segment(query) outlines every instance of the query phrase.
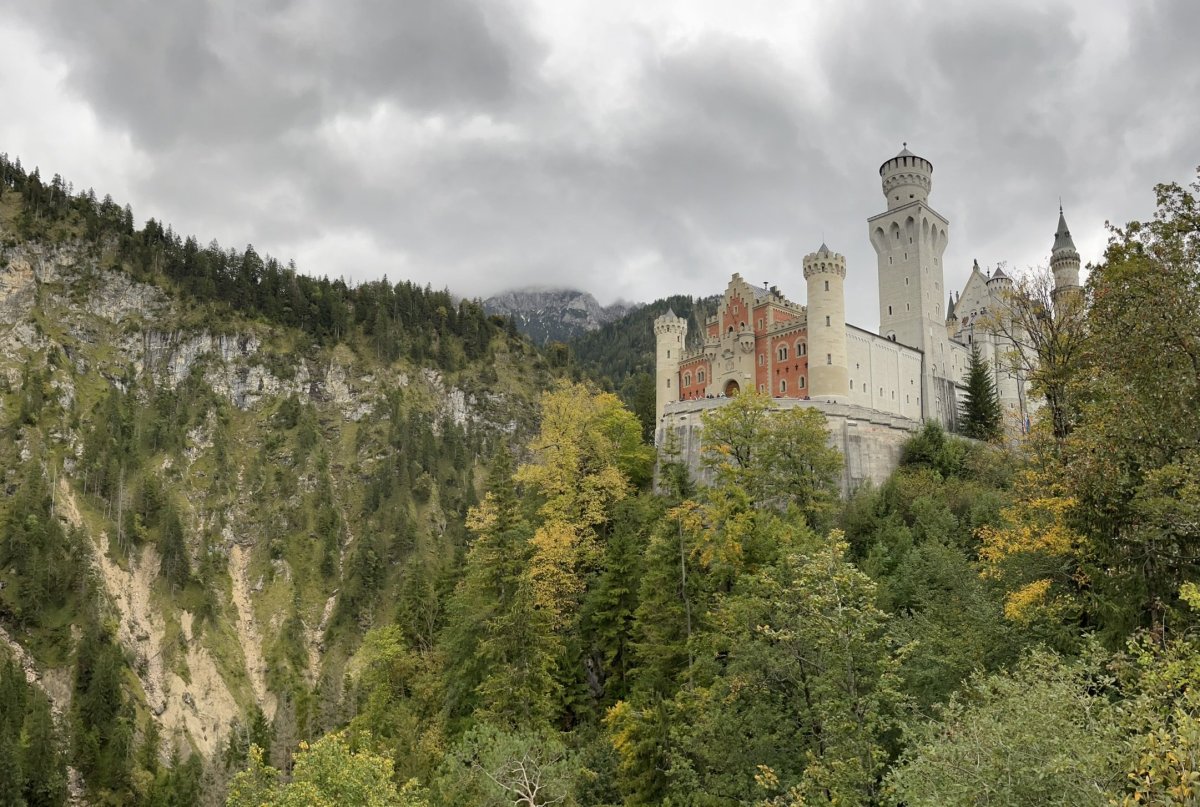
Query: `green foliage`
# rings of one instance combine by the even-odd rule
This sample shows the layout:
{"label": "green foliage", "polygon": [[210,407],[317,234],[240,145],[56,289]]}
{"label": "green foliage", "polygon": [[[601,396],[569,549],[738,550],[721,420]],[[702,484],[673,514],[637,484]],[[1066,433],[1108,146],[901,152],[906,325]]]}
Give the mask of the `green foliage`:
{"label": "green foliage", "polygon": [[755,507],[795,508],[812,525],[819,528],[824,525],[834,506],[842,463],[841,453],[829,446],[824,415],[817,410],[805,407],[791,407],[777,410],[775,402],[766,395],[749,392],[737,396],[723,406],[703,413],[704,464],[713,474],[715,488],[734,487],[746,492]]}
{"label": "green foliage", "polygon": [[1121,780],[1120,728],[1108,697],[1113,681],[1098,671],[1096,660],[1072,661],[1043,651],[1029,654],[1013,671],[974,677],[962,695],[952,698],[934,719],[912,727],[907,749],[887,780],[894,803],[908,805],[977,805],[983,793],[988,803],[1018,805],[1108,805],[1107,791]]}
{"label": "green foliage", "polygon": [[426,807],[427,802],[419,787],[411,783],[398,790],[393,781],[391,760],[353,747],[340,734],[330,734],[310,746],[302,743],[296,756],[290,781],[283,783],[279,771],[264,764],[262,749],[251,746],[249,767],[235,776],[230,784],[226,804],[230,807],[334,807],[352,804],[367,807]]}
{"label": "green foliage", "polygon": [[960,431],[964,436],[985,441],[999,440],[1003,432],[1002,412],[998,394],[992,373],[980,354],[978,344],[972,344],[970,361],[966,378],[966,397],[961,406]]}
{"label": "green foliage", "polygon": [[24,672],[12,659],[0,652],[0,804],[38,807],[62,804],[66,798],[66,762],[62,741],[54,724],[48,700],[42,692],[26,683]]}
{"label": "green foliage", "polygon": [[515,804],[541,807],[578,805],[574,795],[579,782],[592,774],[581,766],[556,733],[547,731],[506,730],[484,723],[470,730],[447,755],[434,788],[436,804],[470,804],[479,807],[504,807]]}

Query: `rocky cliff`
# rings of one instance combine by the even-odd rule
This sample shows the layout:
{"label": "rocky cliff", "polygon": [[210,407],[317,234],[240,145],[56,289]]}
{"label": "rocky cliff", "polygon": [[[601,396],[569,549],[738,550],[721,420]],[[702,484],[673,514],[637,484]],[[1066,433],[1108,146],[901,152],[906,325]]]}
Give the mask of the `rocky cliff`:
{"label": "rocky cliff", "polygon": [[581,334],[599,329],[605,324],[621,317],[637,306],[622,302],[602,307],[590,293],[575,290],[527,288],[503,293],[484,300],[484,306],[490,312],[512,318],[518,329],[536,343],[543,344],[552,341],[566,341]]}

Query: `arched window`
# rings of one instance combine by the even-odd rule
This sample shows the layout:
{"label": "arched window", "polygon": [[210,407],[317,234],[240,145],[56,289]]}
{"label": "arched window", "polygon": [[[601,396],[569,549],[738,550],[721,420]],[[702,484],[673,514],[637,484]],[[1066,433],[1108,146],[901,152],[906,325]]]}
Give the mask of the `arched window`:
{"label": "arched window", "polygon": [[690,386],[692,383],[692,376],[690,372],[685,374],[684,381],[684,386]]}
{"label": "arched window", "polygon": [[780,379],[780,393],[786,393],[787,389],[787,379]]}
{"label": "arched window", "polygon": [[704,370],[698,370],[698,382],[701,383],[705,382],[706,375]]}
{"label": "arched window", "polygon": [[788,358],[788,347],[785,345],[778,347],[778,359],[781,361],[786,361]]}
{"label": "arched window", "polygon": [[828,292],[829,290],[829,281],[825,279],[824,284],[824,291]]}
{"label": "arched window", "polygon": [[797,355],[802,356],[806,355],[806,343],[800,341],[797,345]]}
{"label": "arched window", "polygon": [[806,387],[806,380],[805,376],[800,376],[798,380],[798,388],[803,389]]}

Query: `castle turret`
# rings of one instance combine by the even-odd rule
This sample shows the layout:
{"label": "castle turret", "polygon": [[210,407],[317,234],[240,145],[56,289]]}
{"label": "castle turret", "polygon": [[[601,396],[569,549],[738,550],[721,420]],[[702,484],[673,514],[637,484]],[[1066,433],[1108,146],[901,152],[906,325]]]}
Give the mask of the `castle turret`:
{"label": "castle turret", "polygon": [[669,310],[654,320],[654,331],[656,339],[656,408],[655,419],[656,423],[662,418],[666,404],[679,399],[679,362],[685,347],[687,331],[687,322]]}
{"label": "castle turret", "polygon": [[1000,297],[1006,292],[1011,291],[1012,287],[1012,280],[1003,270],[998,266],[991,274],[987,281],[987,286],[991,294]]}
{"label": "castle turret", "polygon": [[947,333],[949,337],[953,338],[957,332],[958,328],[958,321],[955,309],[955,302],[954,295],[951,291],[948,300],[946,318],[946,323]]}
{"label": "castle turret", "polygon": [[1080,293],[1079,275],[1080,267],[1080,256],[1076,249],[1060,204],[1060,214],[1051,256],[1050,264],[1054,277],[1055,288],[1053,294],[1056,301],[1064,294]]}
{"label": "castle turret", "polygon": [[809,355],[809,396],[815,399],[846,401],[849,395],[844,290],[846,264],[844,256],[833,252],[823,243],[818,251],[803,257],[803,270],[807,285],[807,335]]}

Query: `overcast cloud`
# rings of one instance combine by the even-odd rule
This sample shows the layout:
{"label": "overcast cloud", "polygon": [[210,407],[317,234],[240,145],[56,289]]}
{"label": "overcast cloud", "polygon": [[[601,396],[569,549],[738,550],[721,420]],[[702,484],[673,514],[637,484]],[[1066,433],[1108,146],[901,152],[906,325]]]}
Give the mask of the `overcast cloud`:
{"label": "overcast cloud", "polygon": [[1020,269],[1047,261],[1060,195],[1084,261],[1101,257],[1106,222],[1149,216],[1155,182],[1190,180],[1200,159],[1199,4],[1195,0],[989,3],[754,0],[230,0],[196,2],[0,0],[0,151],[131,204],[139,221],[155,216],[183,232],[296,260],[302,271],[352,279],[406,278],[477,297],[529,283],[584,288],[605,302],[719,292],[733,270],[804,301],[800,259],[824,240],[849,259],[848,317],[869,329],[879,324],[874,261],[864,220],[885,208],[876,169],[905,142],[935,165],[932,206],[952,221],[946,284],[961,288],[973,259]]}

